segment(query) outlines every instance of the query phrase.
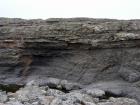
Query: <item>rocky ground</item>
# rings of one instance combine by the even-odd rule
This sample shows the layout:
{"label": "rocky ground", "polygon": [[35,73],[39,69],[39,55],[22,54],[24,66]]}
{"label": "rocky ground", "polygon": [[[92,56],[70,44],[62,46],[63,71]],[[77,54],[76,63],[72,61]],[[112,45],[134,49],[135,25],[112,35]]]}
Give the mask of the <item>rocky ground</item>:
{"label": "rocky ground", "polygon": [[[49,88],[48,86],[39,86],[37,82],[35,81],[30,81],[30,82],[26,84],[26,85],[15,92],[10,92],[0,91],[0,105],[138,105],[138,103],[136,100],[124,97],[114,96],[116,97],[114,97],[108,94],[104,91],[97,88],[86,88],[74,90],[65,91],[63,90],[61,85],[57,86],[56,89]],[[53,83],[51,84],[58,85],[54,83]],[[71,85],[67,86],[70,87]],[[68,83],[71,84],[73,83]]]}
{"label": "rocky ground", "polygon": [[[70,18],[66,19],[58,18],[49,19],[45,20],[37,19],[28,20],[16,18],[0,18],[0,76],[1,104],[7,104],[18,105],[23,104],[28,105],[33,104],[58,105],[93,105],[135,105],[140,104],[140,20],[126,20],[104,19],[78,18]],[[34,85],[29,81],[36,80]]]}

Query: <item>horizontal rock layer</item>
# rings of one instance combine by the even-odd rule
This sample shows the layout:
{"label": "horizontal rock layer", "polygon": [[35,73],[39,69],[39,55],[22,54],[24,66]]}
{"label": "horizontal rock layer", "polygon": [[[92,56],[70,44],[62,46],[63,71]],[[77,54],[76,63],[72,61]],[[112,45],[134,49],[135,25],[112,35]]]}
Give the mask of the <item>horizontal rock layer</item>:
{"label": "horizontal rock layer", "polygon": [[[49,77],[54,77],[62,79],[67,79],[76,82],[87,84],[104,79],[106,80],[123,79],[130,82],[138,81],[140,76],[139,75],[140,59],[139,55],[140,49],[139,50],[140,42],[140,20],[119,20],[97,19],[80,18],[70,19],[59,19],[37,20],[9,19],[10,18],[0,18],[0,66],[2,77],[2,79],[4,75],[8,75],[8,77],[21,77],[26,75],[30,76]],[[130,72],[134,72],[133,76]]]}
{"label": "horizontal rock layer", "polygon": [[[28,81],[34,79],[41,81],[40,84],[44,84],[48,82],[48,78],[57,78],[61,80],[67,80],[76,83],[84,85],[84,86],[89,85],[89,87],[95,87],[103,90],[108,91],[116,95],[134,98],[140,102],[140,88],[139,90],[140,75],[140,20],[122,20],[100,19],[82,18],[78,18],[60,19],[56,18],[44,20],[38,19],[31,20],[27,20],[15,18],[0,18],[0,82],[0,86],[7,84],[24,84]],[[54,79],[51,85],[56,86],[53,84],[60,84]],[[70,86],[68,84],[67,89],[72,89],[74,85]]]}
{"label": "horizontal rock layer", "polygon": [[[131,82],[139,81],[140,73],[139,66],[140,68],[140,48],[139,50],[140,42],[140,20],[117,20],[101,19],[79,18],[63,19],[59,19],[35,20],[12,19],[6,18],[0,18],[0,72],[2,81],[6,80],[8,74],[8,78],[19,78],[25,76],[30,77],[28,76],[49,77],[53,77],[63,79],[65,79],[84,84],[88,84],[96,81],[103,80],[107,80],[122,79]],[[6,75],[6,77],[3,76]]]}

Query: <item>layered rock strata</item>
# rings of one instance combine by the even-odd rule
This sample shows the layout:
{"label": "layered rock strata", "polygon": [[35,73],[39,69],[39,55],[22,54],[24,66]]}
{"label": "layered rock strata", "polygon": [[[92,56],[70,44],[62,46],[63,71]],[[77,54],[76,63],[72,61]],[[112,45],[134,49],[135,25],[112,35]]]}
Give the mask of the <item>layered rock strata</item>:
{"label": "layered rock strata", "polygon": [[[32,20],[28,20],[13,18],[15,19],[5,18],[0,18],[0,78],[1,84],[20,84],[24,85],[27,81],[32,79],[41,80],[41,83],[44,85],[49,77],[56,78],[63,80],[66,80],[86,86],[92,84],[100,82],[102,84],[117,83],[113,81],[119,81],[120,84],[116,85],[110,85],[115,87],[110,88],[108,84],[109,91],[113,88],[118,88],[117,92],[113,90],[114,93],[118,94],[122,91],[129,87],[128,91],[125,91],[125,96],[135,98],[140,101],[139,83],[140,79],[140,28],[140,20],[123,20],[101,19],[80,18],[60,19],[57,18],[44,20],[38,19]],[[98,86],[97,84],[96,88],[103,88],[105,85]],[[132,93],[127,95],[131,89]],[[123,84],[128,84],[123,87],[122,89]]]}

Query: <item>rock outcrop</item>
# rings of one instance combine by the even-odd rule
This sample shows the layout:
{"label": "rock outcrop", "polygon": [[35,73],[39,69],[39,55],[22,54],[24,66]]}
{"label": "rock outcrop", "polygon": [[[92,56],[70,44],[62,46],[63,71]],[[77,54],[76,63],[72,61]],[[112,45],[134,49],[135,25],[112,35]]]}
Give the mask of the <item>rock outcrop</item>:
{"label": "rock outcrop", "polygon": [[23,88],[22,88],[14,93],[10,93],[10,92],[6,94],[5,92],[0,92],[0,105],[138,105],[138,103],[136,100],[123,97],[119,98],[116,98],[110,97],[107,99],[103,98],[104,95],[105,97],[105,92],[102,90],[96,89],[88,90],[88,92],[83,90],[77,90],[72,92],[66,93],[63,92],[55,89],[50,89],[50,88],[46,86],[40,87],[38,85],[34,84],[32,84],[34,82],[30,81],[32,82],[30,85],[30,83]]}
{"label": "rock outcrop", "polygon": [[[114,84],[115,84],[117,80],[120,84],[113,85],[114,87],[113,94],[117,94],[136,99],[140,102],[140,91],[139,87],[140,77],[140,26],[140,20],[122,20],[100,19],[81,18],[59,19],[58,18],[43,20],[39,19],[33,20],[16,19],[4,18],[0,18],[0,80],[2,87],[3,85],[16,84],[24,85],[29,81],[33,79],[40,81],[40,85],[48,84],[48,78],[57,78],[61,80],[54,79],[53,84],[49,85],[54,86],[60,87],[55,84],[61,84],[60,81],[62,81],[64,85],[66,81],[70,81],[73,83],[67,83],[67,90],[71,90],[76,87],[76,89],[79,88],[84,87],[91,84],[100,82],[101,86],[97,85],[96,88],[100,88],[106,91],[105,84]],[[107,86],[108,90],[111,87]],[[127,91],[127,86],[129,88]],[[123,91],[125,93],[120,93]]]}

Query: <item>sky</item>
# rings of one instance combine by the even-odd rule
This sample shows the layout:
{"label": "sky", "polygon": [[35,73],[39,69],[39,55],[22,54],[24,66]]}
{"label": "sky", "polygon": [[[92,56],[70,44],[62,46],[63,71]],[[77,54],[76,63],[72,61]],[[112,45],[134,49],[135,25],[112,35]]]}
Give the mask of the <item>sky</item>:
{"label": "sky", "polygon": [[140,19],[140,0],[0,0],[0,17],[18,18],[31,19],[38,19],[57,18],[67,18],[80,17],[99,18],[103,18],[122,19]]}

